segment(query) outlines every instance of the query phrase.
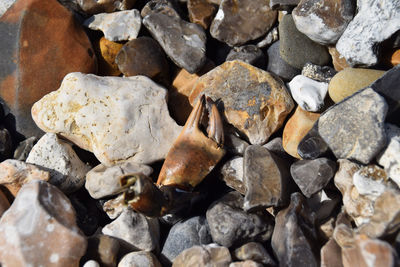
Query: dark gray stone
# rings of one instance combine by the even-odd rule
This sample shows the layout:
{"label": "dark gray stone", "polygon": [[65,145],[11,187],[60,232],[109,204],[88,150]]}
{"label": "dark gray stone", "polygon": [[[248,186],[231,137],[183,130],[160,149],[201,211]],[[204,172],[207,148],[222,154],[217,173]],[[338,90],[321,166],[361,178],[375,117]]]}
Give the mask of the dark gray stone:
{"label": "dark gray stone", "polygon": [[301,69],[294,68],[294,67],[290,65],[285,61],[282,58],[280,54],[280,41],[277,41],[270,46],[267,51],[268,60],[266,61],[268,62],[267,67],[267,71],[271,72],[277,75],[283,79],[284,81],[288,81],[292,80],[295,76],[300,74],[301,73]]}
{"label": "dark gray stone", "polygon": [[38,140],[35,136],[31,136],[33,137],[28,138],[23,141],[21,141],[14,152],[14,159],[20,160],[21,161],[25,161],[27,158],[34,145],[35,145]]}
{"label": "dark gray stone", "polygon": [[292,164],[290,168],[290,172],[295,182],[306,197],[309,198],[316,193],[325,187],[334,175],[336,171],[336,163],[328,158],[319,158],[312,160],[300,160]]}
{"label": "dark gray stone", "polygon": [[0,161],[3,161],[7,159],[12,157],[13,153],[13,142],[11,136],[9,132],[4,126],[0,126]]}
{"label": "dark gray stone", "polygon": [[240,245],[252,241],[264,242],[270,239],[273,226],[273,217],[269,214],[265,212],[247,213],[242,210],[243,202],[243,197],[237,192],[230,192],[223,197],[212,204],[207,210],[206,215],[213,241],[228,248],[234,245]]}
{"label": "dark gray stone", "polygon": [[292,157],[288,154],[286,152],[283,147],[282,143],[282,139],[281,137],[277,137],[269,141],[264,145],[262,146],[268,149],[268,151],[272,152],[276,155],[282,158],[290,158]]}
{"label": "dark gray stone", "polygon": [[175,1],[171,0],[151,0],[142,8],[141,13],[141,17],[143,18],[148,15],[155,13],[162,13],[166,15],[171,16],[178,18],[180,18],[180,16],[176,9],[176,5]]}
{"label": "dark gray stone", "polygon": [[270,0],[270,7],[275,10],[290,10],[297,6],[300,1],[301,0]]}
{"label": "dark gray stone", "polygon": [[266,65],[266,58],[264,54],[261,49],[254,45],[244,45],[246,46],[236,47],[232,48],[228,55],[227,56],[226,61],[239,60],[241,60],[247,63],[257,67],[262,68]]}
{"label": "dark gray stone", "polygon": [[315,159],[323,155],[328,152],[329,148],[328,146],[318,132],[318,120],[313,126],[311,129],[304,137],[300,142],[298,146],[298,152],[299,156],[303,159]]}
{"label": "dark gray stone", "polygon": [[255,242],[249,242],[236,249],[235,250],[233,254],[239,260],[245,261],[247,260],[251,260],[269,266],[276,266],[276,263],[261,243]]}
{"label": "dark gray stone", "polygon": [[311,63],[307,62],[304,66],[301,74],[309,78],[320,82],[329,83],[330,81],[337,72],[332,67],[328,66],[321,66]]}

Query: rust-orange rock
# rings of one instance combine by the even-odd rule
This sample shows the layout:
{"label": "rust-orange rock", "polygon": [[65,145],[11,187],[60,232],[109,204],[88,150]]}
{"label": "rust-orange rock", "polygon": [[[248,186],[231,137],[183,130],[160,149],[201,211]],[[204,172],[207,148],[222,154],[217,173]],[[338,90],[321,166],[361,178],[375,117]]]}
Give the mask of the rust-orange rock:
{"label": "rust-orange rock", "polygon": [[68,73],[76,71],[85,72],[94,72],[96,68],[96,60],[90,42],[81,26],[75,21],[73,15],[65,8],[55,0],[18,0],[0,19],[0,35],[2,39],[0,43],[0,53],[2,57],[0,61],[0,97],[15,118],[16,130],[26,136],[42,135],[41,131],[36,126],[31,117],[31,106],[44,95],[58,88],[64,76]]}
{"label": "rust-orange rock", "polygon": [[329,54],[331,55],[334,68],[336,71],[340,71],[346,68],[350,67],[350,66],[344,57],[341,55],[340,54],[334,46],[329,46],[331,47],[328,47]]}
{"label": "rust-orange rock", "polygon": [[392,66],[396,66],[396,65],[400,64],[400,49],[397,50],[392,54],[390,63],[391,63]]}
{"label": "rust-orange rock", "polygon": [[98,61],[98,75],[107,76],[119,76],[121,73],[115,61],[116,56],[123,46],[123,44],[117,42],[109,41],[104,36],[94,43],[94,47]]}
{"label": "rust-orange rock", "polygon": [[216,12],[216,6],[204,0],[188,0],[187,5],[189,16],[191,22],[196,23],[200,25],[205,29],[207,29],[210,25],[214,15]]}

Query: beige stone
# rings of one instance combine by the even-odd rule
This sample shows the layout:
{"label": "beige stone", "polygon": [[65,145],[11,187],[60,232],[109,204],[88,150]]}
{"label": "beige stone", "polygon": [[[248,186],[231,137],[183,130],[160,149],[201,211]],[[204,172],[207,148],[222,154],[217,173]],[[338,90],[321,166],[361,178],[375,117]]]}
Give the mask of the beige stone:
{"label": "beige stone", "polygon": [[334,239],[330,239],[321,249],[321,267],[343,267],[341,256],[341,249]]}
{"label": "beige stone", "polygon": [[334,68],[336,71],[340,71],[346,68],[350,67],[345,58],[341,55],[340,54],[335,47],[336,46],[329,46],[328,49],[330,55],[331,55]]}
{"label": "beige stone", "polygon": [[177,267],[196,266],[200,267],[217,266],[228,266],[231,261],[231,256],[228,248],[216,245],[217,244],[210,244],[205,246],[194,246],[181,252],[174,260],[172,267]]}

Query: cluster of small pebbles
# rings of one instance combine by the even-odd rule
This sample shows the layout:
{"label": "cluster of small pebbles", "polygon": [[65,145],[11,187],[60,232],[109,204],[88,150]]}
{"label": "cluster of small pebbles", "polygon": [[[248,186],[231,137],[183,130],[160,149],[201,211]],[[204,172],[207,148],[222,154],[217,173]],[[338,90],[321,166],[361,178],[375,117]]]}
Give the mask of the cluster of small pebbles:
{"label": "cluster of small pebbles", "polygon": [[[86,267],[199,266],[254,267],[262,266],[387,267],[400,265],[400,73],[400,0],[39,0],[0,0],[0,266],[82,266]],[[133,190],[157,190],[145,202],[138,196],[128,201],[126,181],[132,183],[132,177],[139,177]],[[190,126],[202,101],[213,104],[205,109],[211,114],[208,123],[217,122],[206,129],[204,116],[195,128]],[[158,189],[166,181],[175,190],[168,200],[175,204],[175,208],[157,213],[166,198]],[[187,168],[184,177],[167,176],[183,166]],[[168,174],[164,181],[155,183],[162,172]],[[139,200],[145,203],[138,209],[132,203]],[[195,155],[205,150],[206,157]],[[180,157],[174,157],[179,145]]]}

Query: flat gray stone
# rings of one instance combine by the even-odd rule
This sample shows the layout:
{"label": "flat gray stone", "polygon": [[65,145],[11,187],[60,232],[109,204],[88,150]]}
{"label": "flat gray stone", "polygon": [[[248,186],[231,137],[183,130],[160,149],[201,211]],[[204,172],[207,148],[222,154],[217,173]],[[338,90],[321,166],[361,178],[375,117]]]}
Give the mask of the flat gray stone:
{"label": "flat gray stone", "polygon": [[292,78],[301,73],[301,69],[296,68],[290,65],[285,61],[282,58],[280,54],[280,41],[276,41],[278,42],[275,42],[268,48],[267,53],[268,58],[267,71],[271,72],[279,76],[280,77],[285,81],[290,81]]}

